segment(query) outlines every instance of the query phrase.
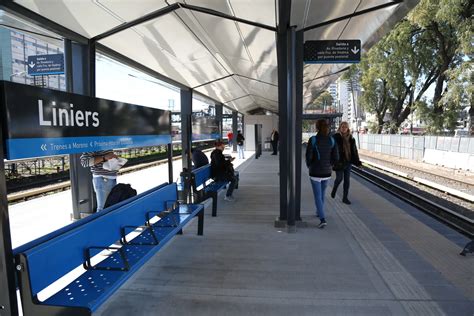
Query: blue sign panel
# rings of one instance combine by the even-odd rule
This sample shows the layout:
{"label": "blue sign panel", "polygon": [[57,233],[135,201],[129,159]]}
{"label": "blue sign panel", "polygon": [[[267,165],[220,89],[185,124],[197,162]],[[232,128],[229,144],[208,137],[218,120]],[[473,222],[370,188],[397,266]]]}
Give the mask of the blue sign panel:
{"label": "blue sign panel", "polygon": [[361,40],[312,40],[304,42],[304,62],[312,64],[323,64],[346,63],[356,63],[360,62],[361,54]]}
{"label": "blue sign panel", "polygon": [[140,136],[114,136],[92,137],[76,137],[54,138],[38,138],[6,139],[6,147],[8,155],[8,159],[17,159],[33,157],[46,156],[63,155],[77,153],[100,151],[104,150],[126,148],[156,146],[171,143],[171,135],[144,135]]}
{"label": "blue sign panel", "polygon": [[7,159],[17,159],[98,151],[102,150],[154,146],[171,143],[171,135],[170,112],[152,108],[47,89],[7,82],[0,82],[0,113]]}
{"label": "blue sign panel", "polygon": [[32,76],[47,75],[51,75],[64,74],[64,54],[49,54],[47,55],[38,55],[28,56],[28,75]]}

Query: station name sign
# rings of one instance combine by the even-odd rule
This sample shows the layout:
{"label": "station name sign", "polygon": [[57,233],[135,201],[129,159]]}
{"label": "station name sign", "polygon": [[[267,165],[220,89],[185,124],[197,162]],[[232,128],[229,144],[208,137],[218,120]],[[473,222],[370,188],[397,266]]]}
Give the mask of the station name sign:
{"label": "station name sign", "polygon": [[361,54],[361,40],[313,40],[304,42],[304,63],[322,64],[347,63],[356,63],[360,62]]}
{"label": "station name sign", "polygon": [[15,159],[89,152],[111,149],[153,146],[171,143],[171,135],[170,112],[152,108],[47,89],[8,82],[0,82],[1,94],[1,105],[2,129],[7,159]]}

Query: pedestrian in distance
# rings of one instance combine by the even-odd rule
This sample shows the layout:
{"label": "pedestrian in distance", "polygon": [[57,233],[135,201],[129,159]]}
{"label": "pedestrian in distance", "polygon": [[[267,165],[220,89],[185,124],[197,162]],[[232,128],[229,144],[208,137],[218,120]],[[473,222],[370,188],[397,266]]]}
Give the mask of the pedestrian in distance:
{"label": "pedestrian in distance", "polygon": [[333,169],[336,173],[336,177],[330,197],[335,198],[338,187],[343,180],[343,203],[348,204],[352,204],[348,198],[350,183],[350,176],[352,165],[361,166],[362,164],[360,161],[355,140],[352,136],[347,122],[343,121],[339,126],[337,132],[334,136],[337,146],[339,154],[339,159],[334,165]]}
{"label": "pedestrian in distance", "polygon": [[275,129],[273,129],[271,136],[271,143],[273,151],[272,155],[277,155],[278,146],[279,138],[279,134],[277,130]]}
{"label": "pedestrian in distance", "polygon": [[240,130],[239,129],[236,139],[238,149],[238,153],[239,159],[245,159],[244,154],[244,143],[245,139]]}
{"label": "pedestrian in distance", "polygon": [[227,133],[228,143],[229,147],[232,148],[233,142],[233,132],[231,131]]}
{"label": "pedestrian in distance", "polygon": [[333,164],[339,159],[337,147],[332,136],[329,135],[329,125],[325,119],[321,119],[316,122],[317,134],[309,138],[306,150],[305,158],[308,169],[316,207],[316,216],[320,218],[319,228],[324,228],[327,224],[324,208],[325,194],[328,181],[331,177]]}
{"label": "pedestrian in distance", "polygon": [[231,161],[235,158],[226,159],[223,153],[225,146],[223,142],[217,141],[215,144],[215,148],[211,154],[211,174],[214,180],[219,182],[222,181],[229,181],[230,183],[227,190],[226,195],[224,199],[227,201],[234,201],[233,192],[238,182],[238,178],[236,177],[232,162]]}

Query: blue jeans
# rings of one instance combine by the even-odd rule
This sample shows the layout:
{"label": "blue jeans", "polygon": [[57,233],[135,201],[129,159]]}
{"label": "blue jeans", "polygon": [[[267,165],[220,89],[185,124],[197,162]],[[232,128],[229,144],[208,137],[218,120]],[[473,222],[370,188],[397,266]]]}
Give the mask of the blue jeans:
{"label": "blue jeans", "polygon": [[235,176],[228,180],[231,182],[228,184],[228,188],[226,193],[226,197],[228,197],[232,196],[234,190],[238,182],[238,178]]}
{"label": "blue jeans", "polygon": [[116,184],[117,182],[116,177],[115,179],[111,179],[102,177],[98,176],[100,177],[93,177],[93,184],[94,190],[96,194],[97,204],[97,212],[101,211],[104,207],[107,198],[112,189]]}
{"label": "blue jeans", "polygon": [[329,180],[322,180],[321,182],[313,180],[310,179],[313,191],[316,206],[317,214],[321,220],[325,220],[324,205],[325,193],[328,181]]}
{"label": "blue jeans", "polygon": [[243,159],[245,158],[244,155],[244,146],[242,145],[237,145],[238,151],[238,153],[239,159]]}

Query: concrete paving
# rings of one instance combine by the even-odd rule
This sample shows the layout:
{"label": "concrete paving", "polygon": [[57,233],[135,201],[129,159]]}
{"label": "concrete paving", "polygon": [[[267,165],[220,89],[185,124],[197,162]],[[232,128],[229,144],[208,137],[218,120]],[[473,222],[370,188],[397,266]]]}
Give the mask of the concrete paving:
{"label": "concrete paving", "polygon": [[104,315],[303,315],[474,315],[473,288],[474,262],[472,257],[462,257],[458,255],[461,245],[468,240],[447,228],[436,227],[434,220],[417,212],[409,206],[392,198],[385,193],[360,180],[352,179],[351,196],[353,203],[350,207],[341,203],[340,198],[332,199],[327,195],[327,213],[328,227],[318,230],[313,200],[308,177],[303,167],[302,186],[302,216],[308,227],[299,229],[293,235],[274,227],[274,221],[279,213],[278,157],[265,153],[261,158],[248,160],[239,167],[241,180],[239,189],[235,191],[236,202],[223,201],[223,195],[219,198],[217,217],[211,217],[209,203],[206,209],[205,236],[196,236],[196,222],[191,223],[182,236],[178,236],[154,257],[110,298],[96,314]]}

